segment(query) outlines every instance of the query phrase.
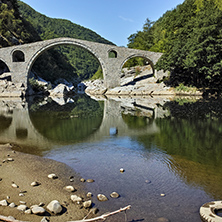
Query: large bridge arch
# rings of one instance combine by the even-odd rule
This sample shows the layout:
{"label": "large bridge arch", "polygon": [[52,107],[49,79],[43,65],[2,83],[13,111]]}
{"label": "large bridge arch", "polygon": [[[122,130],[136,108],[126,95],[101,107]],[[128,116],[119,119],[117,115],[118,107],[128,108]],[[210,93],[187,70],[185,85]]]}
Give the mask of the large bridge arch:
{"label": "large bridge arch", "polygon": [[45,52],[57,46],[63,46],[67,45],[79,47],[84,49],[91,53],[98,61],[102,69],[103,73],[104,80],[106,79],[106,75],[104,75],[106,67],[104,62],[96,52],[91,48],[87,45],[80,42],[78,42],[73,39],[58,39],[56,42],[56,38],[54,42],[50,42],[47,44],[43,44],[42,47],[38,48],[39,49],[35,52],[34,53],[28,62],[28,64],[26,68],[27,77],[27,81],[28,81],[32,67],[35,62],[38,58],[40,56]]}

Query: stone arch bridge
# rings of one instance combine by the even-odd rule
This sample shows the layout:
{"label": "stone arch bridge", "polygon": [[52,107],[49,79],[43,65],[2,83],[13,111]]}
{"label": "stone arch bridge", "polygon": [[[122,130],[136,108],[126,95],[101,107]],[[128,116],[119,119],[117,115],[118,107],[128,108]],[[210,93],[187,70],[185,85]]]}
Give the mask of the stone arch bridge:
{"label": "stone arch bridge", "polygon": [[[22,83],[27,87],[27,81],[32,67],[37,58],[43,53],[47,50],[56,46],[67,45],[72,45],[86,49],[96,57],[101,65],[104,77],[104,81],[106,85],[106,87],[111,88],[120,85],[121,70],[125,62],[131,58],[136,57],[141,57],[146,58],[149,63],[153,69],[153,74],[158,74],[154,67],[154,66],[162,54],[148,51],[139,50],[131,49],[123,47],[119,47],[112,45],[104,44],[82,40],[70,38],[57,38],[28,44],[12,46],[0,49],[0,61],[5,63],[11,73],[13,83]],[[112,58],[110,57],[110,53],[112,53]]]}

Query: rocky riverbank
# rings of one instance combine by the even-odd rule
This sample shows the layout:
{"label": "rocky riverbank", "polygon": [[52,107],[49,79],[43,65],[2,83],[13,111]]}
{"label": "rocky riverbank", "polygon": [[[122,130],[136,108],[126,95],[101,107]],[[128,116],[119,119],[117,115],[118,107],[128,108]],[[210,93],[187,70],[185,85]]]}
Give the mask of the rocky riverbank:
{"label": "rocky riverbank", "polygon": [[[86,191],[84,187],[84,183],[80,182],[81,177],[64,164],[52,160],[26,154],[15,151],[11,145],[7,144],[8,145],[0,145],[0,155],[1,159],[0,168],[0,215],[11,216],[21,221],[42,222],[50,221],[55,222],[79,220],[84,218],[87,214],[92,204],[89,197],[86,196]],[[81,200],[79,204],[72,198],[81,196]]]}
{"label": "rocky riverbank", "polygon": [[[166,96],[189,95],[202,96],[202,92],[197,90],[193,91],[177,91],[175,88],[167,86],[161,79],[164,77],[162,76],[158,78],[153,75],[152,71],[150,66],[146,66],[142,67],[137,67],[129,69],[125,68],[123,71],[121,78],[121,82],[120,86],[110,89],[106,88],[103,80],[92,80],[83,82],[86,87],[85,92],[90,95],[96,95],[117,96]],[[139,68],[139,73],[138,71]]]}

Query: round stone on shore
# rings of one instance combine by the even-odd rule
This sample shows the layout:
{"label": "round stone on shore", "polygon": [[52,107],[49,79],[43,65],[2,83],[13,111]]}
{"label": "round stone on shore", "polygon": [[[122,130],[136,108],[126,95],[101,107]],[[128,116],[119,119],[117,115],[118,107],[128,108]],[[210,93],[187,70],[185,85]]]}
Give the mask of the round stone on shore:
{"label": "round stone on shore", "polygon": [[83,207],[86,208],[91,208],[92,204],[92,201],[90,200],[83,202]]}
{"label": "round stone on shore", "polygon": [[59,177],[55,174],[49,174],[48,177],[50,179],[57,179]]}
{"label": "round stone on shore", "polygon": [[162,194],[159,196],[164,197],[167,195],[162,193]]}
{"label": "round stone on shore", "polygon": [[104,202],[102,201],[107,201],[109,199],[103,194],[98,194],[97,197],[98,200]]}
{"label": "round stone on shore", "polygon": [[152,182],[149,180],[145,180],[145,183],[150,184]]}
{"label": "round stone on shore", "polygon": [[121,173],[125,172],[125,171],[122,167],[120,170]]}
{"label": "round stone on shore", "polygon": [[23,212],[26,214],[31,214],[32,213],[31,209],[28,209]]}
{"label": "round stone on shore", "polygon": [[9,204],[9,207],[14,208],[16,207],[16,204],[13,202]]}
{"label": "round stone on shore", "polygon": [[85,179],[83,178],[80,179],[81,182],[85,182]]}
{"label": "round stone on shore", "polygon": [[47,206],[47,209],[55,214],[60,214],[62,211],[62,207],[60,203],[56,200],[51,201]]}
{"label": "round stone on shore", "polygon": [[13,162],[15,160],[12,158],[7,158],[8,163],[9,162]]}
{"label": "round stone on shore", "polygon": [[112,192],[110,195],[110,197],[114,198],[118,198],[120,195],[116,192]]}
{"label": "round stone on shore", "polygon": [[67,186],[66,185],[65,190],[69,192],[73,192],[77,190],[72,186]]}
{"label": "round stone on shore", "polygon": [[37,207],[33,207],[31,210],[33,214],[38,215],[44,215],[45,213],[45,209],[43,207],[35,206]]}
{"label": "round stone on shore", "polygon": [[41,185],[41,183],[37,181],[35,181],[31,183],[31,187],[32,185],[33,187]]}
{"label": "round stone on shore", "polygon": [[86,196],[89,198],[93,197],[92,196],[92,193],[90,192],[88,192]]}
{"label": "round stone on shore", "polygon": [[16,208],[20,211],[26,212],[24,211],[26,211],[28,207],[27,206],[22,204],[23,205],[20,205]]}
{"label": "round stone on shore", "polygon": [[12,183],[12,187],[15,188],[19,188],[19,186],[14,183]]}
{"label": "round stone on shore", "polygon": [[1,200],[0,202],[0,206],[8,206],[8,204],[7,200]]}
{"label": "round stone on shore", "polygon": [[19,197],[24,197],[26,195],[23,193],[19,193]]}
{"label": "round stone on shore", "polygon": [[82,202],[82,198],[76,195],[71,195],[71,200],[74,202],[78,202],[76,203],[81,202]]}

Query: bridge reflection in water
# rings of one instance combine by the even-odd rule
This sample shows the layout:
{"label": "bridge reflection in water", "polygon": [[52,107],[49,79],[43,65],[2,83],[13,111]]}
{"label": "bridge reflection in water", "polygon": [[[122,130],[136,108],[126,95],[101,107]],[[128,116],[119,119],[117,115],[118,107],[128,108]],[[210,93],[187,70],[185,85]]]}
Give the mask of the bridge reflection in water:
{"label": "bridge reflection in water", "polygon": [[[130,99],[120,102],[120,98],[112,99],[100,99],[100,102],[91,99],[82,95],[82,98],[78,97],[77,102],[65,104],[62,109],[56,102],[30,105],[21,101],[0,101],[1,105],[0,112],[0,143],[14,143],[22,147],[25,152],[25,147],[30,150],[26,152],[36,153],[41,155],[41,151],[51,149],[56,145],[61,145],[70,144],[82,141],[86,142],[99,141],[110,135],[110,128],[118,129],[118,136],[126,136],[150,134],[158,132],[158,128],[153,120],[154,118],[158,116],[158,109],[157,102],[151,99],[148,104],[147,101],[139,98]],[[144,116],[145,125],[140,129],[134,129],[125,121],[124,116],[135,113]],[[89,101],[93,101],[91,106],[98,106],[97,110],[87,110],[85,114],[84,107],[89,107]],[[56,106],[61,111],[52,111]]]}

